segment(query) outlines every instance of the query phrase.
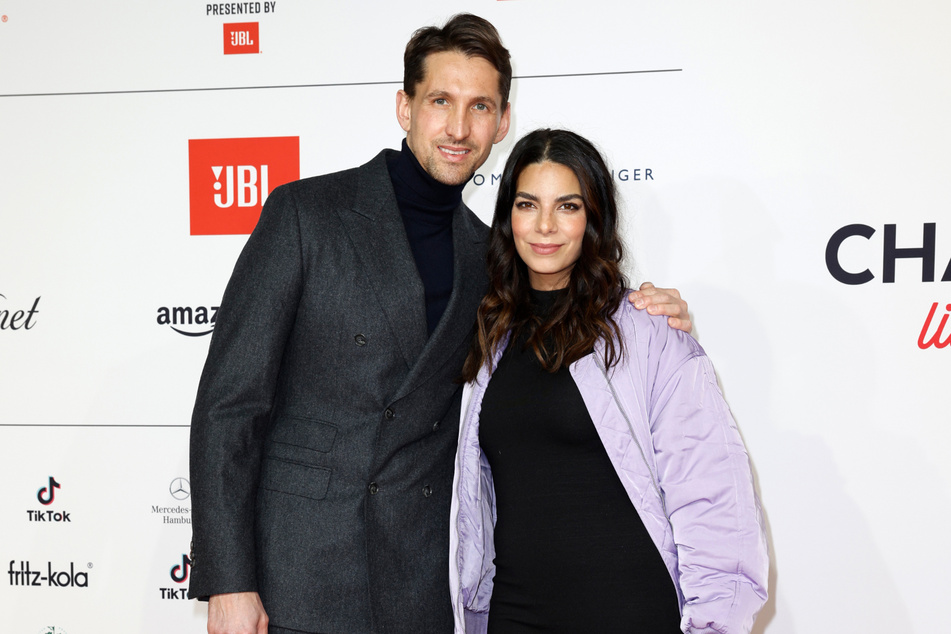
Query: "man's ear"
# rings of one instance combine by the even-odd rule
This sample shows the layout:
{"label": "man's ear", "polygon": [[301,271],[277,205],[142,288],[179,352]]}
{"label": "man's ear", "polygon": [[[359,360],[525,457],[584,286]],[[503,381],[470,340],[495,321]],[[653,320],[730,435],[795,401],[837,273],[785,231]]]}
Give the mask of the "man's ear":
{"label": "man's ear", "polygon": [[396,112],[398,121],[401,127],[405,132],[409,132],[411,125],[411,98],[404,90],[400,89],[397,93],[396,100]]}
{"label": "man's ear", "polygon": [[499,127],[494,140],[493,143],[496,144],[502,141],[508,133],[511,120],[511,103],[505,103],[505,109],[501,117]]}

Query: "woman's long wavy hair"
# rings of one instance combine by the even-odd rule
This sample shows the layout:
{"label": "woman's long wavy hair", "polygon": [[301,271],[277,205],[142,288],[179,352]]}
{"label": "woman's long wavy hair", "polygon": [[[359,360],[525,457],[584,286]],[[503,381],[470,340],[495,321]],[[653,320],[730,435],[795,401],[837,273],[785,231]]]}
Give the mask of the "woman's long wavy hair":
{"label": "woman's long wavy hair", "polygon": [[[463,370],[463,381],[473,381],[482,365],[491,362],[509,331],[515,337],[524,336],[544,369],[553,373],[590,353],[599,339],[604,342],[605,367],[613,366],[624,352],[614,317],[627,285],[619,266],[623,249],[618,233],[617,203],[613,178],[600,153],[587,139],[567,130],[538,129],[518,141],[504,167],[491,228],[487,260],[489,288],[478,309],[476,330]],[[572,170],[579,182],[586,215],[586,227],[579,258],[571,269],[566,294],[561,296],[544,319],[533,314],[527,266],[516,251],[511,220],[519,177],[526,166],[546,162],[558,163]]]}

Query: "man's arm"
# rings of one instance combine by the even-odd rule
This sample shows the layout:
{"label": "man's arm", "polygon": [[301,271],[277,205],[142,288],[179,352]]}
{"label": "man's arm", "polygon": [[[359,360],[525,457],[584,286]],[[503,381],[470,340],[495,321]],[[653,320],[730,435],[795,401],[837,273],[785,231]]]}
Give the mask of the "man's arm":
{"label": "man's arm", "polygon": [[668,317],[668,326],[688,333],[692,332],[692,322],[689,315],[687,302],[682,299],[680,293],[677,289],[656,288],[651,282],[644,282],[637,291],[632,292],[629,296],[629,301],[638,309],[646,309],[649,314],[656,315],[664,315]]}
{"label": "man's arm", "polygon": [[190,460],[193,546],[189,598],[201,598],[230,593],[252,593],[258,590],[255,545],[256,502],[267,431],[283,356],[294,322],[302,284],[296,202],[284,185],[274,190],[267,200],[260,219],[237,262],[222,301],[196,397],[190,433]]}
{"label": "man's arm", "polygon": [[212,595],[209,600],[208,620],[207,629],[208,634],[267,634],[268,628],[268,619],[257,591]]}

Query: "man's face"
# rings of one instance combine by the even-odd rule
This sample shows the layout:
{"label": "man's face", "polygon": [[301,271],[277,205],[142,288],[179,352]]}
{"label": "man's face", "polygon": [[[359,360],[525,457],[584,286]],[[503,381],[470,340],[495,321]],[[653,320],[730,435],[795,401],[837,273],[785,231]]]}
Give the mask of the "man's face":
{"label": "man's face", "polygon": [[414,98],[400,89],[397,96],[397,115],[401,126],[407,133],[407,144],[426,171],[435,179],[445,184],[454,185],[465,183],[488,158],[492,145],[501,141],[508,131],[510,118],[508,103],[502,104],[498,85],[499,73],[487,60],[477,57],[470,57],[455,51],[430,54],[426,59],[424,80],[417,85]]}

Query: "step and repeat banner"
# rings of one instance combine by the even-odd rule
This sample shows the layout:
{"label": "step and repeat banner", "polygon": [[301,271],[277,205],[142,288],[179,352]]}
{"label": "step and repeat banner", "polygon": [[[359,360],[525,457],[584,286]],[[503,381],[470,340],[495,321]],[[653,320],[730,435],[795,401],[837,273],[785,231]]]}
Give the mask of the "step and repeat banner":
{"label": "step and repeat banner", "polygon": [[504,159],[519,135],[540,126],[569,127],[594,140],[609,158],[623,202],[628,275],[682,290],[750,451],[769,527],[771,597],[755,628],[768,633],[929,632],[942,628],[951,556],[946,537],[951,518],[951,419],[947,396],[951,374],[951,146],[950,7],[921,1],[862,4],[840,0],[789,3],[512,0],[381,2],[157,2],[0,0],[0,573],[0,610],[4,633],[204,632],[207,604],[187,600],[191,509],[187,450],[191,407],[222,293],[235,260],[272,189],[285,181],[359,165],[403,137],[394,115],[405,43],[414,30],[468,10],[492,20],[514,56],[513,130],[466,187],[466,202],[488,221]]}

